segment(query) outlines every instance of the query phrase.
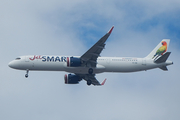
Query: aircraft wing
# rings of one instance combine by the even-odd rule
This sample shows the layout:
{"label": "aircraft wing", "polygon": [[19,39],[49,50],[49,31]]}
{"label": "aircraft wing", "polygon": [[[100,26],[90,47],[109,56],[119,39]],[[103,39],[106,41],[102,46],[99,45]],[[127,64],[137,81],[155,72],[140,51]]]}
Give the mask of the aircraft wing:
{"label": "aircraft wing", "polygon": [[89,81],[90,79],[92,83],[90,84],[97,85],[101,85],[97,79],[96,80],[95,75],[89,75],[88,77]]}
{"label": "aircraft wing", "polygon": [[91,84],[99,86],[104,85],[106,81],[106,79],[100,84],[98,80],[96,79],[95,74],[84,74],[86,75],[80,74],[82,75],[77,75],[80,76],[82,78],[87,81],[90,80],[91,82]]}
{"label": "aircraft wing", "polygon": [[114,26],[107,32],[109,33],[107,33],[95,44],[85,53],[81,56],[81,59],[83,63],[83,65],[88,65],[88,67],[96,67],[97,62],[97,58],[101,55],[100,54],[104,48],[105,47],[105,43],[107,39],[110,35],[114,27]]}

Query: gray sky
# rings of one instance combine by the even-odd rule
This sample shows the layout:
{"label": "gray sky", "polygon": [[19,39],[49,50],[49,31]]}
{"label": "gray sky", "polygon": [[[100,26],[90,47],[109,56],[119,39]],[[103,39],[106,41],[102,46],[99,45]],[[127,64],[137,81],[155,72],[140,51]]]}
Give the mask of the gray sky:
{"label": "gray sky", "polygon": [[[149,0],[145,1],[139,0],[132,1],[132,0],[77,0],[76,1],[68,0],[64,1],[60,0],[42,1],[32,0],[0,1],[0,45],[1,57],[0,80],[0,120],[57,120],[61,119],[66,120],[78,119],[95,120],[150,120],[170,120],[179,120],[180,102],[180,84],[178,75],[180,68],[179,60],[180,44],[179,40],[180,20],[179,14],[180,10],[180,0]],[[172,53],[169,58],[175,64],[168,67],[170,71],[166,72],[159,69],[150,70],[145,72],[127,73],[109,73],[97,74],[96,77],[100,82],[107,78],[105,86],[101,87],[87,86],[85,80],[76,85],[64,85],[64,76],[65,72],[39,72],[30,71],[28,80],[24,76],[26,71],[20,71],[11,69],[7,66],[9,62],[18,56],[25,55],[81,55],[85,52],[114,25],[115,27],[107,42],[106,49],[105,48],[100,56],[139,57],[145,57],[163,39],[171,39],[169,49]]]}

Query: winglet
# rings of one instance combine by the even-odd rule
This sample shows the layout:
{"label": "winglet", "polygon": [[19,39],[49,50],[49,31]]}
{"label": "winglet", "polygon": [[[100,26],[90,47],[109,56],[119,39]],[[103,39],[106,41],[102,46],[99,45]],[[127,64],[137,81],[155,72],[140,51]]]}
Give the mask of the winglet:
{"label": "winglet", "polygon": [[103,85],[104,85],[107,79],[106,79],[100,84]]}
{"label": "winglet", "polygon": [[108,34],[112,34],[111,33],[114,27],[113,25],[112,27],[108,32]]}

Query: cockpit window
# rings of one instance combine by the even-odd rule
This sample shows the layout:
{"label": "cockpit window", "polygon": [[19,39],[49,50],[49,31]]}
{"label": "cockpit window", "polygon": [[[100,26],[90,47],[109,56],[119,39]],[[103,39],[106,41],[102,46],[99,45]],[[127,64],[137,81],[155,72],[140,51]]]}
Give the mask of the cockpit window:
{"label": "cockpit window", "polygon": [[14,59],[16,60],[20,60],[22,58],[17,57],[19,58]]}

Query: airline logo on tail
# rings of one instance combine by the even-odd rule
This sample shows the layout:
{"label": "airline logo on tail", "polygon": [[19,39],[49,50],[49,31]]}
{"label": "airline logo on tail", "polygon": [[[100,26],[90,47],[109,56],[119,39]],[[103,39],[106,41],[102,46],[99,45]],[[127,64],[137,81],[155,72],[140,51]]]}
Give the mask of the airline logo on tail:
{"label": "airline logo on tail", "polygon": [[162,45],[156,52],[152,59],[155,57],[157,58],[158,57],[163,55],[167,50],[167,42],[165,41],[160,42],[162,43]]}

